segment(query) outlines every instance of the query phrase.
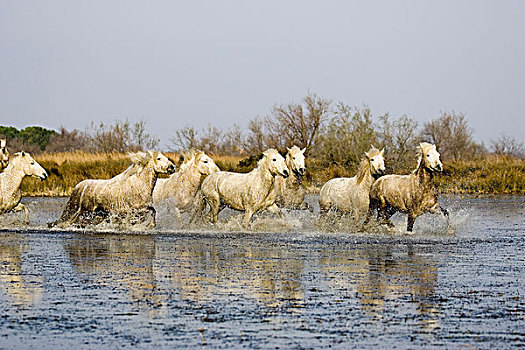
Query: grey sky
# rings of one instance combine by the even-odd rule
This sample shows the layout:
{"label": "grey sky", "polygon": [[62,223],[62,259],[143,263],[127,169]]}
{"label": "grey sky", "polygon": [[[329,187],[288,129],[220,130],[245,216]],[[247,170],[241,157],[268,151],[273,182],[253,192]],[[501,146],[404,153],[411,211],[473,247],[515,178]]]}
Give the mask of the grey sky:
{"label": "grey sky", "polygon": [[0,124],[21,127],[39,125],[51,128],[83,129],[92,121],[147,120],[148,130],[166,144],[176,128],[191,124],[199,128],[209,124],[226,127],[236,123],[246,127],[248,119],[268,113],[274,104],[297,101],[309,91],[351,105],[369,105],[375,115],[388,112],[395,117],[406,114],[421,122],[437,117],[442,110],[466,113],[477,140],[488,142],[503,132],[525,142],[525,1],[238,1],[0,1]]}

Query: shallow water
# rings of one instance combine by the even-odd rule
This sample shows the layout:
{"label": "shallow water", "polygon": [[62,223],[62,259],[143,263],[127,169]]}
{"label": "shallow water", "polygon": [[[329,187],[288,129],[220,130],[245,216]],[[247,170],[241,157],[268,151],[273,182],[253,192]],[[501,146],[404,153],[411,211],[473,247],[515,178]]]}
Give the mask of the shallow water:
{"label": "shallow water", "polygon": [[[445,220],[439,216],[426,215],[417,219],[414,235],[406,235],[403,229],[407,219],[400,215],[393,218],[398,227],[391,233],[371,234],[355,233],[341,225],[332,234],[319,230],[314,216],[307,212],[288,212],[283,220],[264,215],[256,219],[251,232],[242,232],[232,211],[223,213],[219,225],[181,231],[165,210],[159,210],[159,229],[146,233],[47,230],[45,224],[57,218],[64,200],[59,198],[24,198],[31,211],[30,227],[18,225],[16,213],[1,217],[0,242],[0,348],[98,348],[102,347],[165,348],[422,348],[513,348],[525,345],[525,197],[493,197],[451,197],[441,200],[450,210],[454,236],[448,235]],[[316,197],[309,197],[314,205]]]}

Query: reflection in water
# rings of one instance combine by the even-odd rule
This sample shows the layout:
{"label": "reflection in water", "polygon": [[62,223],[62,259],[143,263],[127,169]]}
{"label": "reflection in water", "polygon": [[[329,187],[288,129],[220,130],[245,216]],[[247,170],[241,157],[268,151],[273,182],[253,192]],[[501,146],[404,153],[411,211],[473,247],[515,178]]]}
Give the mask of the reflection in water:
{"label": "reflection in water", "polygon": [[161,301],[156,289],[156,281],[153,271],[153,265],[155,254],[155,238],[151,236],[137,236],[95,235],[91,236],[79,235],[75,239],[66,242],[65,248],[69,255],[73,265],[79,273],[103,286],[107,286],[120,290],[125,289],[132,301],[138,302],[140,306],[144,304],[150,306],[159,306]]}
{"label": "reflection in water", "polygon": [[19,234],[11,234],[9,235],[0,235],[0,288],[7,296],[12,305],[26,307],[38,304],[42,297],[43,289],[43,277],[23,271],[23,257],[26,253],[28,249],[26,242],[26,236]]}
{"label": "reflection in water", "polygon": [[181,300],[202,303],[218,298],[239,296],[250,298],[268,306],[275,307],[285,304],[292,308],[304,302],[304,293],[300,282],[303,262],[280,248],[252,246],[246,247],[228,244],[224,245],[214,240],[192,240],[181,242],[164,240],[158,248],[154,236],[131,236],[99,235],[91,236],[79,235],[64,245],[73,265],[79,273],[99,284],[127,290],[131,300],[142,303],[147,306],[157,307],[167,302],[166,298],[177,297]]}
{"label": "reflection in water", "polygon": [[266,307],[279,308],[286,312],[300,312],[308,301],[305,292],[305,286],[310,278],[306,274],[318,275],[320,269],[324,277],[316,277],[313,290],[324,287],[354,291],[363,311],[374,319],[382,320],[387,305],[398,302],[415,307],[411,312],[419,313],[422,328],[427,331],[439,327],[434,295],[437,278],[437,263],[428,256],[411,251],[397,251],[389,245],[362,245],[350,250],[339,247],[332,249],[322,248],[319,253],[306,254],[299,249],[291,249],[286,245],[259,243],[255,241],[210,238],[202,239],[162,239],[160,244],[155,236],[100,235],[90,236],[80,235],[67,243],[65,248],[78,272],[94,282],[119,290],[125,290],[130,299],[149,310],[165,306],[172,300],[186,301],[199,304],[209,304],[215,301],[234,300],[252,300]]}
{"label": "reflection in water", "polygon": [[439,327],[437,306],[433,300],[438,274],[437,262],[428,257],[415,253],[409,245],[408,252],[399,252],[393,253],[394,248],[389,245],[364,245],[357,249],[346,251],[326,251],[322,260],[322,268],[333,287],[349,289],[355,291],[361,305],[366,314],[380,320],[387,313],[385,304],[401,301],[409,305],[415,303],[417,311],[421,317],[421,327],[426,331],[430,331]]}
{"label": "reflection in water", "polygon": [[200,302],[208,301],[225,296],[241,296],[250,298],[270,307],[276,307],[286,305],[292,308],[298,306],[304,302],[304,293],[301,281],[304,261],[283,249],[278,247],[254,245],[232,244],[217,242],[203,246],[202,241],[197,241],[193,244],[183,243],[172,243],[167,250],[175,259],[172,265],[178,267],[171,270],[171,279],[173,284],[179,291],[182,299]]}

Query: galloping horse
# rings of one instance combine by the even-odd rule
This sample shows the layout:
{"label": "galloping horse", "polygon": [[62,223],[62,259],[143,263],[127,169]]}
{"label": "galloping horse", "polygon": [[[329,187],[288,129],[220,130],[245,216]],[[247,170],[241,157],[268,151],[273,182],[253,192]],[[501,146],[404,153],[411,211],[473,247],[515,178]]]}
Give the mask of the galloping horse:
{"label": "galloping horse", "polygon": [[301,178],[306,174],[305,161],[305,157],[304,155],[305,149],[301,149],[294,145],[292,148],[287,148],[287,153],[285,157],[285,161],[286,165],[291,172],[290,176],[286,178],[280,177],[276,178],[277,201],[276,203],[280,208],[299,209],[308,209],[308,204],[304,201],[305,195],[305,191],[302,185]]}
{"label": "galloping horse", "polygon": [[181,224],[181,212],[187,212],[198,208],[198,201],[202,198],[196,198],[196,195],[200,188],[202,182],[207,175],[220,171],[218,167],[211,158],[201,151],[192,150],[186,155],[183,163],[179,171],[173,174],[167,179],[158,179],[153,192],[153,201],[156,208],[163,202],[169,201],[171,207],[173,207],[177,219]]}
{"label": "galloping horse", "polygon": [[242,223],[244,227],[248,226],[252,217],[256,212],[264,210],[274,205],[276,200],[275,181],[275,177],[280,175],[286,178],[289,174],[289,171],[282,156],[274,149],[268,149],[263,154],[262,159],[258,161],[258,166],[250,172],[245,174],[220,171],[209,175],[203,182],[201,186],[201,190],[204,197],[211,207],[211,222],[217,222],[221,205],[221,201],[232,208],[238,210],[245,211]]}
{"label": "galloping horse", "polygon": [[0,214],[13,210],[16,211],[24,210],[24,219],[26,223],[29,223],[29,211],[27,207],[20,203],[21,197],[21,192],[20,187],[23,179],[27,176],[31,176],[39,178],[43,180],[47,178],[47,172],[32,158],[30,154],[22,151],[15,154],[5,169],[0,174]]}
{"label": "galloping horse", "polygon": [[369,151],[365,152],[365,156],[361,162],[356,176],[349,178],[335,178],[328,181],[324,184],[320,191],[319,202],[321,213],[328,211],[330,209],[336,209],[345,212],[352,212],[356,222],[360,222],[365,218],[369,205],[369,195],[370,189],[376,178],[382,175],[385,171],[384,158],[384,150],[380,151],[372,145]]}
{"label": "galloping horse", "polygon": [[159,152],[148,151],[129,154],[133,164],[122,173],[108,180],[83,180],[75,186],[62,214],[58,221],[52,224],[61,227],[77,224],[83,227],[89,224],[98,224],[111,215],[127,217],[131,214],[143,218],[147,212],[151,213],[150,229],[155,226],[155,210],[153,206],[152,193],[159,173],[173,173],[175,165],[165,156]]}
{"label": "galloping horse", "polygon": [[440,160],[440,155],[437,151],[435,145],[424,142],[417,147],[418,163],[417,167],[410,175],[387,175],[380,178],[373,184],[370,193],[370,201],[368,214],[364,224],[368,223],[376,208],[378,211],[378,215],[384,223],[393,226],[389,219],[395,212],[399,211],[408,214],[407,227],[407,231],[411,232],[416,218],[421,215],[427,212],[436,213],[440,211],[448,218],[448,213],[446,209],[438,205],[437,200],[437,191],[434,182],[434,173],[443,171],[443,166]]}
{"label": "galloping horse", "polygon": [[9,153],[6,147],[6,139],[0,139],[0,171],[1,171],[5,168],[6,168],[9,161]]}

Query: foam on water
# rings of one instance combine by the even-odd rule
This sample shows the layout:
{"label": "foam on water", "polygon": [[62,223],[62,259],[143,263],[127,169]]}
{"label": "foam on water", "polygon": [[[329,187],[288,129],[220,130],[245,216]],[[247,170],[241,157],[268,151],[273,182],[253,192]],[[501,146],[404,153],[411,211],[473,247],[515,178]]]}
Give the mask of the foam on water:
{"label": "foam on water", "polygon": [[[68,228],[67,231],[114,232],[126,232],[148,234],[164,233],[185,231],[190,232],[240,232],[325,233],[337,233],[359,235],[369,235],[402,236],[406,235],[423,236],[465,236],[469,238],[476,235],[475,229],[482,226],[487,219],[483,214],[479,214],[479,202],[472,197],[448,197],[440,198],[440,203],[447,208],[450,214],[447,226],[447,219],[441,214],[425,214],[417,218],[412,233],[406,231],[407,215],[398,213],[390,219],[395,226],[391,228],[371,222],[364,231],[361,223],[355,222],[350,215],[340,215],[340,213],[330,213],[325,217],[320,217],[317,199],[317,195],[308,195],[307,200],[313,211],[301,210],[283,210],[284,217],[280,218],[273,214],[266,212],[255,215],[250,226],[246,229],[241,226],[242,212],[237,211],[226,208],[219,213],[219,223],[213,225],[209,223],[198,222],[188,226],[190,216],[187,212],[182,214],[182,225],[177,219],[171,205],[167,202],[157,208],[156,221],[158,226],[152,231],[147,226],[148,220],[140,224],[123,221],[108,220],[98,226],[89,226],[83,229]],[[57,220],[66,202],[66,198],[35,198],[23,198],[24,204],[28,205],[30,212],[30,223],[27,227],[23,222],[23,213],[7,213],[0,216],[0,228],[9,229],[39,228],[43,230],[48,230],[47,223]],[[516,211],[516,204],[512,204],[504,198],[495,197],[486,202],[494,202],[486,205],[494,206],[494,215],[506,215],[510,212]]]}

